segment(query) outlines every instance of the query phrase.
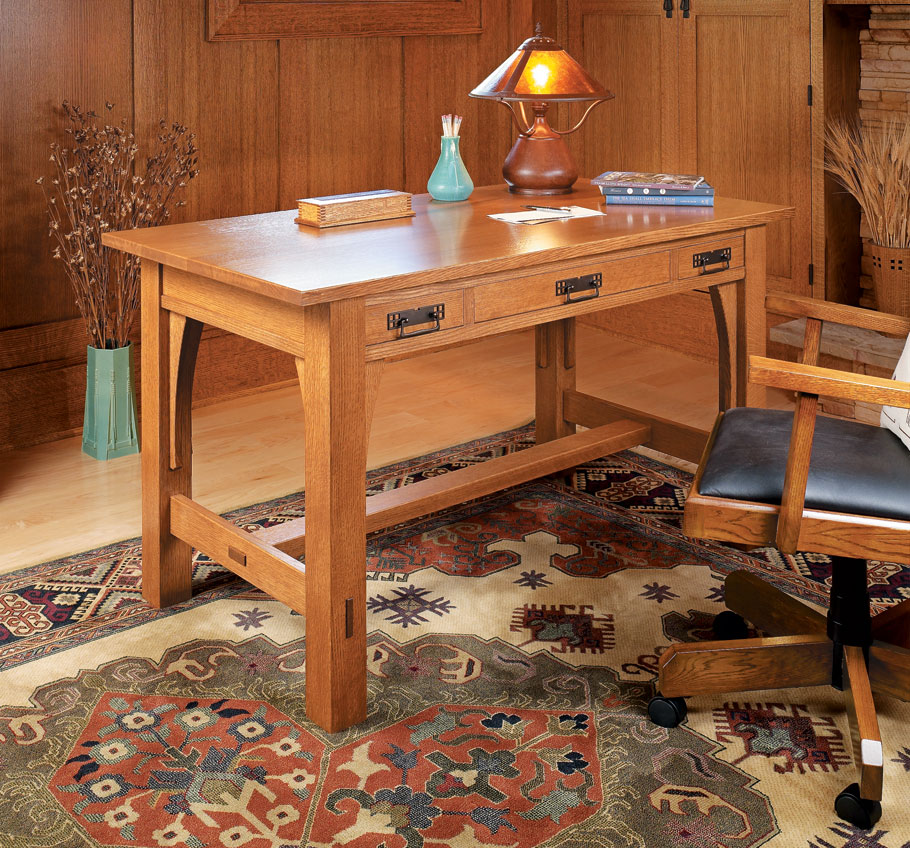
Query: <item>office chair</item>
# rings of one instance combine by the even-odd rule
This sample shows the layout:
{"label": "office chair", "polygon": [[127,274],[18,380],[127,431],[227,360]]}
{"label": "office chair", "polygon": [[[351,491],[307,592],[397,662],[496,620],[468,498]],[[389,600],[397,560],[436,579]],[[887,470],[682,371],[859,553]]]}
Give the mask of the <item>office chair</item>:
{"label": "office chair", "polygon": [[[872,425],[816,415],[819,394],[910,409],[910,383],[817,367],[822,321],[827,320],[899,335],[910,334],[910,319],[802,297],[773,294],[765,301],[769,311],[806,319],[804,350],[798,364],[752,356],[748,377],[756,384],[798,391],[795,412],[740,407],[719,413],[685,504],[683,528],[687,536],[717,540],[745,548],[774,545],[783,553],[802,551],[828,554],[833,561],[828,618],[749,572],[737,570],[725,579],[726,610],[714,620],[715,641],[672,645],[660,659],[658,693],[648,706],[651,720],[664,727],[676,727],[686,716],[685,696],[827,684],[850,693],[848,703],[858,780],[836,796],[835,811],[843,820],[867,830],[881,817],[883,754],[872,693],[882,692],[910,701],[910,598],[871,618],[866,578],[866,559],[910,564],[910,451],[892,431]],[[746,639],[747,621],[771,637]]]}

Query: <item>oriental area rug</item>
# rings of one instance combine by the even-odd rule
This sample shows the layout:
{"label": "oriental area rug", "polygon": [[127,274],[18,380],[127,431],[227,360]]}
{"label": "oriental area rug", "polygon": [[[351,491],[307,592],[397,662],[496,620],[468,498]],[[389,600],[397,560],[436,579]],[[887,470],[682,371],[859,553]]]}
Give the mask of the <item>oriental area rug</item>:
{"label": "oriental area rug", "polygon": [[[686,723],[668,731],[645,718],[659,655],[671,642],[710,639],[712,617],[723,608],[723,577],[733,569],[748,568],[805,600],[823,605],[830,568],[825,556],[782,556],[771,548],[749,554],[682,536],[680,520],[689,474],[628,451],[372,536],[367,549],[369,720],[343,733],[328,736],[304,716],[306,620],[197,555],[194,599],[165,611],[150,610],[140,599],[141,545],[135,539],[6,575],[0,583],[0,847],[5,848],[81,848],[85,846],[248,846],[252,848],[472,848],[550,846],[637,848],[910,848],[910,703],[878,698],[885,753],[884,816],[870,832],[862,832],[834,818],[833,799],[855,777],[843,697],[827,687],[693,698]],[[370,473],[367,488],[373,494],[524,447],[533,431],[523,428]],[[304,495],[299,493],[229,514],[228,518],[250,529],[303,515]],[[871,590],[878,610],[910,595],[910,574],[897,565],[870,564]]]}

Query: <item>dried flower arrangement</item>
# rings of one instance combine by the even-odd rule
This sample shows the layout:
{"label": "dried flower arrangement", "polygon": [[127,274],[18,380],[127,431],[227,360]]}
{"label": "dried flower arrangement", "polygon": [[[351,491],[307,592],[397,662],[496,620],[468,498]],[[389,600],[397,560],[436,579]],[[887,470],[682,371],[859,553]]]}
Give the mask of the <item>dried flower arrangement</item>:
{"label": "dried flower arrangement", "polygon": [[910,247],[910,121],[891,120],[878,128],[864,127],[841,120],[829,123],[826,133],[826,168],[857,201],[866,217],[874,243],[885,247],[904,248]]}
{"label": "dried flower arrangement", "polygon": [[[58,242],[52,254],[63,262],[74,291],[77,305],[86,322],[93,348],[114,349],[126,346],[139,304],[139,259],[102,246],[101,237],[104,232],[159,225],[170,219],[170,206],[183,206],[185,201],[174,199],[198,173],[195,137],[185,126],[160,120],[153,155],[146,159],[144,172],[137,172],[136,161],[138,149],[133,132],[126,129],[126,118],[115,124],[100,124],[98,115],[64,101],[62,106],[69,123],[64,132],[72,138],[68,147],[52,143],[50,160],[55,168],[49,187],[43,176],[39,179],[47,204],[50,236]],[[113,104],[105,103],[107,111],[113,111]]]}

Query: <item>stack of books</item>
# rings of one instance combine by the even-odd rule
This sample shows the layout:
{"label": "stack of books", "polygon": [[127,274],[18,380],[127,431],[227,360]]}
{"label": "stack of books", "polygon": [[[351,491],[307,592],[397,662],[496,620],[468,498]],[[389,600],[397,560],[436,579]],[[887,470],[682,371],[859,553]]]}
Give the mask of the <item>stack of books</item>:
{"label": "stack of books", "polygon": [[411,217],[415,214],[411,207],[411,193],[385,189],[381,190],[299,199],[298,204],[298,216],[295,223],[321,228],[406,217]]}
{"label": "stack of books", "polygon": [[609,205],[667,205],[714,206],[714,189],[701,176],[655,173],[607,171],[590,181],[599,188],[604,197],[605,203]]}

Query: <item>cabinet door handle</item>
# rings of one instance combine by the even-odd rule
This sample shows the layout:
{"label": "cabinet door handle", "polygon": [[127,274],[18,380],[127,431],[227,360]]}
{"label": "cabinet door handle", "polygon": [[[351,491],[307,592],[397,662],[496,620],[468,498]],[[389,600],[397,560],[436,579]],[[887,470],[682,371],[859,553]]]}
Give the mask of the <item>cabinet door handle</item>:
{"label": "cabinet door handle", "polygon": [[673,0],[664,0],[663,4],[663,8],[666,14],[666,18],[672,18],[673,14]]}
{"label": "cabinet door handle", "polygon": [[690,18],[690,0],[681,0],[680,5],[680,9],[682,12],[684,18]]}

